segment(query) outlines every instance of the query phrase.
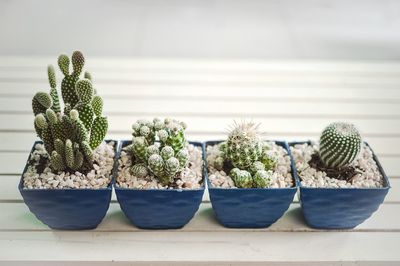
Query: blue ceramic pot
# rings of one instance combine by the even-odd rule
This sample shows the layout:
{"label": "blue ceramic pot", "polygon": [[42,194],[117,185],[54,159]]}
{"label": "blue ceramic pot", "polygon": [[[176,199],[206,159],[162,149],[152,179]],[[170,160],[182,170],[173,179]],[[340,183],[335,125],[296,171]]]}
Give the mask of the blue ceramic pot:
{"label": "blue ceramic pot", "polygon": [[[26,204],[30,210],[39,220],[53,229],[68,230],[79,230],[96,228],[105,216],[110,204],[112,191],[112,181],[107,188],[97,189],[23,189],[23,174],[22,176],[18,188]],[[34,143],[31,153],[33,152],[35,145],[42,142],[38,141]],[[23,172],[24,174],[28,167],[27,163]],[[117,146],[117,140],[114,145]],[[28,160],[30,159],[30,154]]]}
{"label": "blue ceramic pot", "polygon": [[[145,189],[123,188],[115,186],[115,189],[118,201],[122,210],[127,217],[136,227],[146,229],[172,229],[181,228],[189,222],[197,211],[201,203],[204,191],[204,183],[202,188],[198,189]],[[122,141],[118,153],[118,159],[123,147],[131,144],[131,141]],[[190,143],[203,149],[203,159],[204,157],[204,151],[202,143],[196,142],[190,142]]]}
{"label": "blue ceramic pot", "polygon": [[[265,228],[276,222],[285,212],[289,207],[297,190],[297,180],[295,180],[295,186],[288,188],[234,188],[230,189],[213,187],[210,183],[207,175],[207,180],[208,188],[213,209],[219,222],[226,227],[239,228]],[[277,141],[276,144],[285,148],[290,156],[290,151],[286,142],[281,142]],[[218,144],[222,141],[208,141],[205,146]],[[293,162],[291,166],[293,174],[294,167]]]}
{"label": "blue ceramic pot", "polygon": [[[350,229],[355,227],[363,222],[371,216],[380,206],[389,190],[390,186],[388,178],[385,173],[375,154],[372,155],[378,166],[380,172],[384,179],[384,188],[317,188],[305,187],[300,184],[300,199],[303,213],[307,224],[311,227],[319,229]],[[309,143],[309,142],[291,142],[290,145]],[[299,178],[296,169],[295,171],[296,178]]]}

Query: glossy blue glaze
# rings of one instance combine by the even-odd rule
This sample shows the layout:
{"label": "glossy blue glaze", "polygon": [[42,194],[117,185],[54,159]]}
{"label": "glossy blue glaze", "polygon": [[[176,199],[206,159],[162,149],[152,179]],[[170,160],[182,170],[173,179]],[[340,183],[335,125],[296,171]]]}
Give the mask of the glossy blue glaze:
{"label": "glossy blue glaze", "polygon": [[[373,157],[377,164],[380,171],[384,178],[384,188],[313,188],[305,187],[300,185],[300,199],[303,213],[307,224],[311,227],[321,229],[348,229],[353,228],[360,224],[370,217],[379,207],[384,200],[390,188],[389,180],[377,158],[374,153]],[[297,144],[309,143],[311,142],[291,142],[290,146]],[[298,178],[297,170],[295,170],[295,174]]]}
{"label": "glossy blue glaze", "polygon": [[[239,188],[229,189],[212,187],[207,177],[208,188],[213,209],[219,222],[226,227],[239,228],[264,228],[269,226],[278,220],[285,212],[289,207],[297,190],[297,179],[295,182],[296,186],[288,188]],[[277,141],[276,143],[284,148],[290,153],[286,142]],[[210,141],[205,143],[205,146],[217,144],[222,141]],[[294,168],[292,163],[292,173]]]}
{"label": "glossy blue glaze", "polygon": [[[204,191],[204,183],[201,189],[184,190],[180,189],[143,189],[121,188],[115,185],[115,189],[118,201],[122,210],[127,217],[136,227],[146,229],[172,229],[181,228],[189,222],[197,211],[201,203]],[[118,158],[123,147],[131,144],[131,141],[122,141],[118,153]],[[196,142],[189,142],[198,147],[203,147],[202,143]],[[203,154],[204,157],[204,149]]]}
{"label": "glossy blue glaze", "polygon": [[[92,229],[97,227],[104,217],[109,207],[112,191],[112,181],[107,188],[99,189],[23,189],[23,175],[22,176],[18,188],[26,204],[30,210],[39,220],[53,229],[68,230],[75,230]],[[43,143],[40,141],[36,141],[33,146],[31,152],[33,152],[34,148],[37,143]],[[26,164],[23,174],[27,170],[28,164]],[[115,142],[117,147],[117,140]],[[30,157],[29,153],[28,162]]]}

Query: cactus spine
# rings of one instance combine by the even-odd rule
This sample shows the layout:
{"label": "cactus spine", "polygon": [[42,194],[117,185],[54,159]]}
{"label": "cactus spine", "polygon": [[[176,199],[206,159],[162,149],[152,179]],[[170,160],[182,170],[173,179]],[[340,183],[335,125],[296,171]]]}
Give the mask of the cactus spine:
{"label": "cactus spine", "polygon": [[269,148],[260,138],[257,124],[244,122],[239,124],[235,124],[226,141],[219,144],[220,154],[215,160],[214,167],[219,170],[223,170],[225,162],[230,163],[233,167],[229,174],[234,182],[236,187],[241,188],[264,188],[269,186],[271,182],[272,171],[276,166],[276,159],[269,152]]}
{"label": "cactus spine", "polygon": [[339,169],[347,166],[353,162],[356,159],[360,152],[362,143],[362,139],[359,132],[353,124],[340,122],[336,122],[327,126],[323,131],[320,137],[320,142],[319,155],[322,162],[329,168]]}
{"label": "cactus spine", "polygon": [[186,148],[187,144],[185,133],[186,125],[180,121],[169,119],[161,120],[156,117],[153,121],[145,120],[139,120],[132,125],[133,133],[132,143],[127,149],[132,155],[133,166],[131,168],[131,173],[137,177],[145,177],[150,172],[156,176],[162,185],[166,186],[171,183],[178,173],[188,165],[189,159],[189,155]]}
{"label": "cactus spine", "polygon": [[65,105],[64,112],[62,114],[57,88],[56,76],[53,65],[49,65],[47,69],[50,88],[50,93],[42,92],[36,93],[32,101],[32,107],[35,118],[34,124],[37,135],[41,138],[50,157],[50,166],[55,171],[87,171],[92,168],[93,160],[93,150],[97,148],[104,139],[108,128],[108,123],[107,118],[102,115],[103,103],[102,98],[95,94],[91,81],[91,75],[86,72],[84,79],[79,80],[84,64],[84,58],[81,52],[75,51],[72,56],[73,73],[69,74],[69,58],[65,55],[61,55],[57,61],[64,76],[61,86],[62,97]]}

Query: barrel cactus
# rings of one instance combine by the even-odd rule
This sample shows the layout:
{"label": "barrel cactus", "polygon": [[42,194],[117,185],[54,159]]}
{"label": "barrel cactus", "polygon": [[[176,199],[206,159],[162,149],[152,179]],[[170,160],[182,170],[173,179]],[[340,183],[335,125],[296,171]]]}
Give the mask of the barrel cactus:
{"label": "barrel cactus", "polygon": [[177,174],[187,166],[189,161],[189,155],[186,147],[188,143],[185,136],[186,125],[182,122],[172,119],[161,120],[156,117],[153,121],[145,120],[139,120],[132,125],[133,134],[132,144],[126,148],[131,154],[133,163],[131,168],[131,172],[134,176],[142,178],[151,173],[156,177],[162,185],[166,186],[172,183]]}
{"label": "barrel cactus", "polygon": [[[104,139],[108,128],[108,123],[107,118],[102,115],[103,102],[100,96],[95,94],[91,81],[86,78],[80,79],[80,75],[84,64],[84,58],[81,52],[76,51],[72,57],[73,73],[69,75],[69,58],[65,55],[61,55],[58,60],[60,68],[65,76],[61,84],[61,91],[65,106],[64,113],[61,110],[60,101],[56,87],[57,85],[55,71],[53,66],[48,66],[48,76],[50,87],[50,93],[42,92],[36,93],[32,101],[32,107],[35,117],[34,124],[36,133],[42,140],[50,159],[50,167],[55,171],[79,171],[84,172],[92,169],[93,159],[93,152],[101,143]],[[85,77],[91,77],[89,73],[85,72]]]}
{"label": "barrel cactus", "polygon": [[229,174],[234,182],[236,187],[243,188],[264,188],[269,186],[271,182],[272,170],[275,169],[277,161],[275,157],[269,152],[269,147],[262,141],[256,124],[249,122],[244,122],[239,124],[235,124],[228,136],[227,140],[219,144],[220,155],[215,160],[213,166],[218,170],[222,170],[227,163],[232,165],[233,169],[230,170]]}
{"label": "barrel cactus", "polygon": [[360,152],[362,144],[362,139],[360,134],[356,127],[353,124],[341,122],[336,122],[327,126],[323,131],[320,137],[320,141],[319,154],[321,160],[324,165],[329,168],[338,169],[348,166],[350,164],[356,159]]}

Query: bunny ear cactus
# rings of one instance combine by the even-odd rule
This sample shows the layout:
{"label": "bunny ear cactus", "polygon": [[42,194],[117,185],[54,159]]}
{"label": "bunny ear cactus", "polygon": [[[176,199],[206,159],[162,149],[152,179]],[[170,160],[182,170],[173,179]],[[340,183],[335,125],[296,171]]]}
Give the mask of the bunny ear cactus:
{"label": "bunny ear cactus", "polygon": [[235,124],[226,141],[219,144],[220,154],[216,159],[213,166],[218,170],[223,170],[226,162],[227,162],[234,167],[230,172],[230,175],[235,184],[239,188],[264,188],[269,186],[271,182],[272,172],[271,170],[275,169],[277,162],[276,158],[269,152],[269,147],[261,140],[257,125],[253,123],[244,122],[239,124]]}
{"label": "bunny ear cactus", "polygon": [[327,126],[323,131],[320,137],[320,142],[319,155],[321,160],[326,167],[335,169],[339,169],[347,166],[353,162],[356,159],[360,152],[362,144],[362,139],[360,134],[356,127],[353,124],[340,122],[336,122]]}
{"label": "bunny ear cactus", "polygon": [[61,89],[64,102],[64,113],[62,113],[57,90],[57,85],[54,67],[50,65],[48,67],[48,75],[50,87],[50,93],[38,92],[33,98],[32,103],[32,107],[35,118],[35,128],[37,135],[41,138],[50,157],[50,166],[55,171],[80,171],[85,172],[92,168],[94,159],[93,150],[97,148],[104,139],[108,129],[108,123],[107,118],[102,115],[103,107],[103,100],[99,95],[95,95],[91,80],[91,75],[86,72],[84,80],[79,79],[84,63],[84,58],[81,52],[73,52],[72,60],[73,70],[72,74],[69,73],[69,58],[65,55],[61,55],[58,60],[60,68],[65,77],[62,82]]}
{"label": "bunny ear cactus", "polygon": [[186,148],[188,143],[185,137],[185,133],[186,125],[180,121],[169,119],[161,120],[156,117],[153,121],[145,120],[139,120],[133,124],[133,138],[132,143],[128,149],[132,154],[133,165],[130,172],[137,177],[144,177],[150,172],[156,176],[162,185],[166,186],[172,182],[179,172],[183,170],[187,165],[189,161],[189,154]]}

